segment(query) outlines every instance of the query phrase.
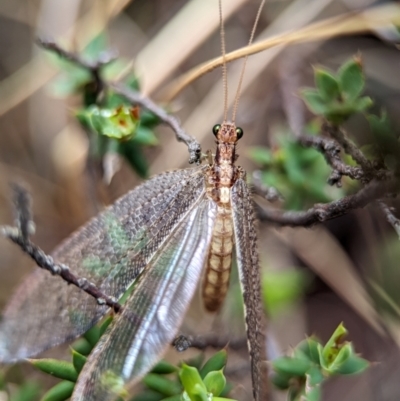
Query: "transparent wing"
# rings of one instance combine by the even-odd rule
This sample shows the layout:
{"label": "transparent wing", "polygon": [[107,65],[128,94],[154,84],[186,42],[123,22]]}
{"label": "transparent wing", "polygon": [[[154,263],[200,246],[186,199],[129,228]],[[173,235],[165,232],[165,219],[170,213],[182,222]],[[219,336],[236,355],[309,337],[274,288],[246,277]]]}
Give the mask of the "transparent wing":
{"label": "transparent wing", "polygon": [[254,214],[250,192],[246,183],[243,179],[238,179],[232,188],[231,197],[237,260],[240,279],[244,301],[246,326],[249,352],[251,360],[251,368],[254,397],[255,400],[260,400],[260,383],[261,361],[264,354],[263,348],[262,313],[260,289],[260,273],[259,260],[257,246],[257,237]]}
{"label": "transparent wing", "polygon": [[187,308],[197,288],[208,250],[216,214],[216,204],[205,197],[200,203],[180,224],[158,252],[140,277],[137,286],[125,305],[123,311],[115,320],[93,351],[79,377],[72,400],[84,400],[109,401],[121,396],[157,362],[165,349],[171,342],[180,326]]}
{"label": "transparent wing", "polygon": [[[204,191],[204,179],[200,167],[161,174],[151,179],[125,195],[71,236],[58,247],[52,255],[57,262],[65,263],[78,275],[88,278],[109,295],[119,298],[143,269],[171,231],[188,212]],[[34,355],[48,348],[79,336],[94,324],[107,311],[107,307],[97,305],[96,301],[85,293],[73,286],[69,286],[58,277],[53,277],[47,272],[37,269],[19,287],[6,308],[0,327],[0,362],[10,362]]]}

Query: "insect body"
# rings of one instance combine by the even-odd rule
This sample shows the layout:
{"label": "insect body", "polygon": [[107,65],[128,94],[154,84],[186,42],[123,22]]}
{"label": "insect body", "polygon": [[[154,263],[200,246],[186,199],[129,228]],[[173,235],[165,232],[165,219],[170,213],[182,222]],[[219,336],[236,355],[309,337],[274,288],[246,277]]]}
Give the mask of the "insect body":
{"label": "insect body", "polygon": [[[218,149],[214,164],[162,174],[153,178],[124,196],[68,239],[55,250],[53,257],[61,263],[66,263],[78,274],[89,278],[104,292],[118,298],[137,277],[135,290],[91,354],[78,380],[73,400],[111,400],[137,382],[157,361],[164,350],[172,341],[183,319],[186,310],[200,282],[204,265],[207,264],[203,291],[207,309],[217,309],[227,288],[233,242],[235,242],[239,268],[247,310],[247,325],[253,329],[249,339],[255,373],[258,369],[259,335],[257,329],[260,317],[258,263],[254,222],[250,194],[242,170],[231,163],[218,163]],[[32,356],[50,347],[76,337],[93,325],[107,310],[88,295],[39,269],[22,284],[5,310],[0,329],[0,361],[11,362]],[[236,128],[231,124],[223,124],[220,130],[229,132],[231,142],[225,143],[219,135],[218,146],[221,154],[235,159]]]}
{"label": "insect body", "polygon": [[217,149],[214,164],[212,164],[206,174],[206,181],[208,196],[217,203],[217,215],[210,249],[207,261],[207,267],[203,290],[204,303],[207,310],[212,311],[218,310],[227,292],[232,261],[233,241],[233,229],[230,191],[240,174],[244,174],[234,163],[237,157],[235,152],[236,142],[242,135],[242,130],[231,123],[225,123],[222,125],[214,125],[213,132],[217,139]]}

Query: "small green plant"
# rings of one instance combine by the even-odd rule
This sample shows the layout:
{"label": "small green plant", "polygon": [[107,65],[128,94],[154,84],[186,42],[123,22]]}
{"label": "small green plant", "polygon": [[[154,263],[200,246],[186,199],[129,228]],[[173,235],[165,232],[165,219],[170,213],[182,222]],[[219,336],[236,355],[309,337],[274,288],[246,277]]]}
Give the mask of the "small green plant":
{"label": "small green plant", "polygon": [[328,121],[334,124],[340,124],[352,115],[359,112],[363,112],[373,105],[373,103],[370,97],[361,96],[365,85],[365,80],[362,68],[362,62],[360,56],[356,56],[341,66],[336,75],[324,68],[315,68],[315,79],[316,89],[303,89],[301,94],[308,107],[314,114],[323,116]]}
{"label": "small green plant", "polygon": [[[221,350],[213,355],[204,364],[202,354],[177,366],[161,360],[142,380],[144,388],[141,392],[131,398],[132,401],[178,401],[182,400],[189,401],[227,401],[231,399],[224,398],[232,387],[227,383],[223,372],[227,359],[227,350]],[[38,369],[63,381],[53,387],[42,397],[40,401],[64,401],[71,397],[78,377],[91,351],[112,321],[112,317],[107,317],[102,323],[95,326],[72,345],[71,350],[72,362],[54,359],[30,359],[29,362]],[[120,389],[121,394],[125,400],[128,396],[124,389]]]}
{"label": "small green plant", "polygon": [[296,139],[289,135],[282,134],[277,137],[277,146],[272,149],[258,147],[250,148],[247,153],[251,159],[261,167],[261,180],[264,185],[276,188],[279,193],[283,197],[285,209],[296,210],[301,210],[318,202],[328,202],[338,198],[344,194],[342,189],[325,186],[331,170],[321,154],[312,149],[301,146]]}
{"label": "small green plant", "polygon": [[[63,72],[53,86],[53,91],[56,95],[61,96],[76,94],[82,97],[82,108],[76,111],[76,117],[89,136],[90,150],[90,156],[94,159],[102,161],[111,160],[110,156],[121,157],[127,161],[136,173],[143,177],[147,177],[148,171],[148,164],[143,152],[143,147],[154,146],[159,143],[153,129],[159,124],[159,119],[149,111],[141,110],[137,107],[132,107],[131,103],[121,96],[108,89],[103,91],[96,75],[97,74],[103,79],[108,80],[116,78],[127,66],[123,61],[110,59],[109,62],[100,65],[96,74],[92,73],[78,64],[59,55],[55,57],[51,55],[52,59],[56,62]],[[79,57],[87,63],[95,63],[102,60],[104,54],[107,54],[107,40],[103,33],[95,38],[84,50]],[[124,83],[127,88],[135,91],[139,91],[139,82],[135,74],[132,72],[126,76]]]}
{"label": "small green plant", "polygon": [[322,345],[320,341],[313,337],[308,338],[300,343],[292,352],[290,356],[281,357],[272,362],[274,373],[272,381],[277,388],[288,391],[288,401],[318,401],[321,397],[321,384],[332,376],[358,374],[364,371],[369,367],[369,362],[358,356],[355,352],[351,342],[345,342],[344,337],[349,333],[342,323],[340,324],[326,344]]}

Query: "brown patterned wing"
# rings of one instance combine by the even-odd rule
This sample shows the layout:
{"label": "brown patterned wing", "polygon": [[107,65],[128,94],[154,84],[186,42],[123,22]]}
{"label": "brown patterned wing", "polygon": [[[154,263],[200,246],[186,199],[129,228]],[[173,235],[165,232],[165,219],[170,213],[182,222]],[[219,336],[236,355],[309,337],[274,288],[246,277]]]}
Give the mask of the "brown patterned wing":
{"label": "brown patterned wing", "polygon": [[[195,168],[161,174],[151,179],[125,195],[63,242],[52,255],[56,261],[68,265],[78,276],[85,277],[94,283],[109,295],[119,298],[142,271],[171,232],[186,215],[204,192],[204,180],[201,168]],[[6,308],[0,327],[0,362],[10,362],[32,356],[46,349],[79,336],[97,322],[108,309],[104,306],[99,306],[94,299],[73,286],[69,286],[58,277],[53,277],[47,272],[37,269],[19,287]]]}
{"label": "brown patterned wing", "polygon": [[253,386],[253,396],[256,401],[261,400],[261,365],[264,352],[264,341],[262,309],[261,303],[260,272],[259,259],[257,247],[257,235],[251,195],[250,191],[246,183],[243,179],[238,179],[232,188],[231,195],[235,241],[237,260],[240,279],[244,301],[245,311],[246,328],[248,341],[248,346],[251,362],[251,370]]}
{"label": "brown patterned wing", "polygon": [[138,280],[137,286],[125,305],[122,313],[117,316],[90,356],[79,377],[72,400],[89,401],[110,401],[127,394],[132,385],[145,375],[160,358],[165,349],[169,346],[181,324],[186,311],[198,285],[209,247],[216,214],[216,204],[204,197],[198,206],[193,209],[170,235]]}

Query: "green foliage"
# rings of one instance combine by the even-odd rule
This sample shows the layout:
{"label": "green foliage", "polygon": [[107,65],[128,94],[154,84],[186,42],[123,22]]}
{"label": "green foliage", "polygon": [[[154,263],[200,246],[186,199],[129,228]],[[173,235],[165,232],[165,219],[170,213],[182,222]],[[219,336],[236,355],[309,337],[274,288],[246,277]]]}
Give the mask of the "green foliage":
{"label": "green foliage", "polygon": [[344,342],[343,338],[349,333],[341,322],[324,347],[316,338],[311,337],[304,340],[294,349],[291,356],[285,356],[277,359],[272,362],[274,373],[272,380],[273,384],[278,388],[284,390],[288,390],[288,400],[293,401],[307,400],[310,401],[317,401],[321,399],[321,384],[332,376],[341,375],[348,375],[360,373],[366,370],[370,363],[357,355],[354,350],[351,342]]}
{"label": "green foliage", "polygon": [[324,117],[330,122],[334,124],[340,124],[347,119],[353,114],[366,111],[372,104],[372,100],[368,97],[361,97],[365,84],[365,80],[362,68],[361,58],[357,56],[344,63],[336,74],[330,72],[323,68],[315,68],[315,77],[316,89],[302,89],[301,95],[309,109],[314,113]]}
{"label": "green foliage", "polygon": [[41,401],[63,401],[70,398],[73,392],[74,387],[75,383],[67,381],[62,381],[53,387],[48,391],[45,394],[41,399]]}
{"label": "green foliage", "polygon": [[[211,401],[229,401],[225,396],[230,390],[231,386],[227,384],[223,372],[227,359],[226,350],[221,350],[204,362],[204,355],[200,354],[180,366],[176,366],[162,360],[141,380],[145,389],[133,397],[131,401],[179,401],[183,399],[190,401],[198,400]],[[72,356],[72,363],[63,360],[49,359],[28,359],[33,366],[44,372],[63,380],[52,388],[42,397],[41,401],[63,401],[68,399],[72,393],[79,374],[83,368],[87,359],[85,355],[89,354],[112,321],[112,316],[108,317],[85,333],[84,338],[76,341],[72,346],[71,352]],[[104,384],[125,399],[128,397],[123,380],[111,372],[106,372],[101,379]],[[84,355],[77,350],[84,350]]]}
{"label": "green foliage", "polygon": [[77,381],[78,373],[72,363],[61,360],[46,358],[44,359],[28,359],[28,363],[29,362],[36,368],[48,374],[61,379],[73,382]]}
{"label": "green foliage", "polygon": [[[109,156],[121,157],[127,161],[136,173],[145,178],[148,173],[148,164],[143,152],[144,147],[157,145],[158,141],[154,133],[154,127],[159,124],[159,119],[153,114],[147,111],[142,111],[137,107],[133,108],[126,99],[110,90],[105,91],[101,97],[101,107],[99,101],[100,88],[95,76],[88,70],[68,60],[52,55],[53,59],[62,71],[53,88],[53,93],[59,96],[65,96],[73,94],[81,95],[83,108],[76,112],[76,117],[90,137],[90,156],[95,159],[103,161]],[[81,53],[81,57],[86,61],[95,62],[102,57],[108,46],[106,36],[102,33],[92,41]],[[127,68],[127,64],[119,60],[100,67],[99,75],[106,80],[111,80],[119,75],[121,71]],[[139,80],[132,71],[125,79],[126,86],[135,91],[139,90]]]}
{"label": "green foliage", "polygon": [[282,134],[277,137],[278,146],[271,150],[267,148],[249,148],[248,153],[249,157],[261,166],[261,179],[263,184],[269,187],[271,186],[277,189],[284,199],[286,209],[297,210],[301,210],[319,202],[328,202],[343,196],[343,191],[338,188],[328,187],[325,185],[331,171],[324,158],[320,153],[313,149],[303,147],[291,136]]}
{"label": "green foliage", "polygon": [[227,384],[223,372],[226,363],[227,355],[225,350],[221,350],[208,359],[204,364],[202,353],[178,367],[161,362],[154,367],[151,372],[144,378],[143,383],[147,388],[142,392],[134,397],[131,401],[164,400],[162,401],[185,400],[189,401],[200,400],[228,400],[224,397],[229,391],[231,386]]}

